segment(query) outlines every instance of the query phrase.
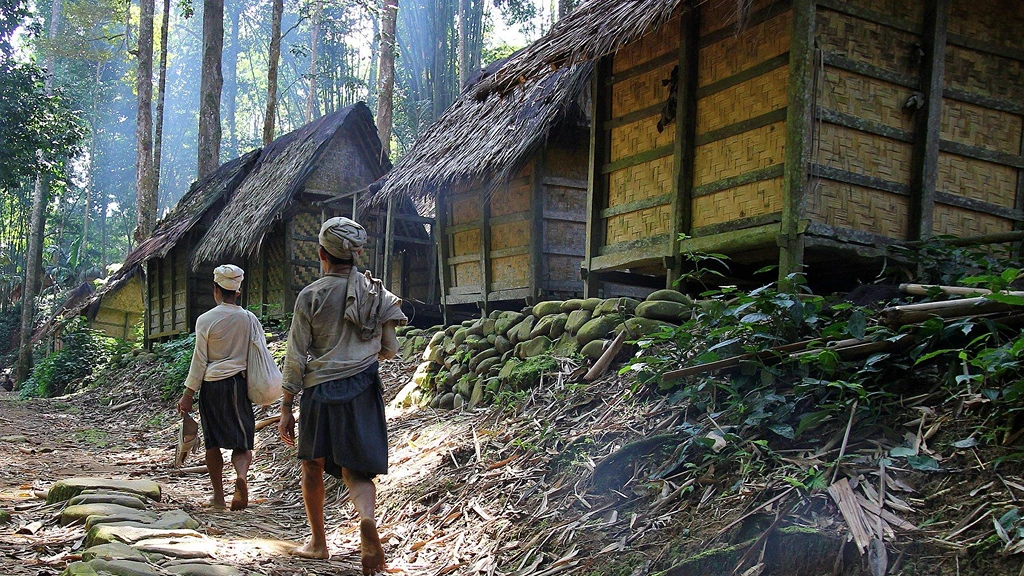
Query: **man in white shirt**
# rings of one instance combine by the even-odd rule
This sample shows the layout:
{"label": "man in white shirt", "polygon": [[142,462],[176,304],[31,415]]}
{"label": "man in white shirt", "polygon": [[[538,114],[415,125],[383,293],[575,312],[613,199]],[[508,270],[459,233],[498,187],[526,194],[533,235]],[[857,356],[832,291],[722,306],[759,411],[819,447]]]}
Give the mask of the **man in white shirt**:
{"label": "man in white shirt", "polygon": [[201,390],[199,397],[199,407],[206,451],[206,461],[213,490],[210,506],[218,508],[225,508],[225,498],[223,486],[223,460],[221,449],[232,450],[231,460],[236,472],[235,490],[231,503],[231,510],[242,510],[248,506],[247,473],[252,460],[252,450],[254,445],[255,417],[248,397],[245,373],[253,323],[260,323],[252,313],[237,305],[244,273],[241,268],[228,264],[215,268],[213,293],[217,306],[198,317],[196,324],[196,344],[183,394],[178,404],[179,413],[186,414],[193,409],[193,395]]}

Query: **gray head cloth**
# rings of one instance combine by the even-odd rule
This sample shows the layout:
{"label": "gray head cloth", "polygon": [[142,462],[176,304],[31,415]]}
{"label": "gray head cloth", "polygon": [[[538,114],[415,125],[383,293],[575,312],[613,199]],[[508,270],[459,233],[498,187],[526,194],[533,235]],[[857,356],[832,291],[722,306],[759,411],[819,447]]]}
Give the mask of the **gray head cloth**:
{"label": "gray head cloth", "polygon": [[334,217],[324,221],[319,233],[319,242],[331,255],[344,260],[352,259],[362,252],[363,247],[367,240],[367,234],[364,228],[358,223],[346,217]]}
{"label": "gray head cloth", "polygon": [[244,278],[244,271],[240,267],[230,264],[226,264],[217,267],[214,271],[214,282],[222,288],[228,291],[238,291]]}

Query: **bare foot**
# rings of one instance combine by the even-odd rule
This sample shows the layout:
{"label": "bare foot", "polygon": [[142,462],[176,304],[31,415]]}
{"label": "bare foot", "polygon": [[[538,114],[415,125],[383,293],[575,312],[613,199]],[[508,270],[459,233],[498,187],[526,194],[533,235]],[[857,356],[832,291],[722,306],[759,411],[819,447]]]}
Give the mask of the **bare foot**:
{"label": "bare foot", "polygon": [[315,545],[311,542],[307,542],[306,544],[295,548],[290,551],[290,554],[297,557],[309,559],[329,559],[330,554],[326,544],[319,545]]}
{"label": "bare foot", "polygon": [[360,546],[362,569],[364,575],[369,576],[385,570],[385,556],[374,519],[369,518],[365,518],[360,521],[360,526],[361,546]]}
{"label": "bare foot", "polygon": [[247,508],[248,504],[248,494],[247,483],[244,478],[237,478],[235,484],[235,491],[231,503],[231,511],[238,511]]}
{"label": "bare foot", "polygon": [[223,497],[218,498],[213,496],[207,503],[203,504],[203,507],[221,510],[226,508],[225,499],[224,501]]}

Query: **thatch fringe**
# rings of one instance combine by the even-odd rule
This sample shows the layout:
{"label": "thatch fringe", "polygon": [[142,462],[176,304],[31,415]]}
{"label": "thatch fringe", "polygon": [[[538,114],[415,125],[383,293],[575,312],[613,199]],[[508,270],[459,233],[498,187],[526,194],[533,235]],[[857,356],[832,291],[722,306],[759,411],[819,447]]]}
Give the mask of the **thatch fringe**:
{"label": "thatch fringe", "polygon": [[427,128],[410,151],[406,153],[380,186],[371,188],[372,195],[367,203],[375,204],[407,195],[419,204],[423,204],[456,183],[467,181],[486,181],[496,186],[510,178],[544,145],[551,134],[558,126],[569,124],[586,125],[588,105],[585,100],[592,67],[587,64],[547,73],[544,77],[503,96],[495,95],[481,99],[475,97],[475,87],[506,64],[507,60],[494,63],[477,78],[434,124]]}

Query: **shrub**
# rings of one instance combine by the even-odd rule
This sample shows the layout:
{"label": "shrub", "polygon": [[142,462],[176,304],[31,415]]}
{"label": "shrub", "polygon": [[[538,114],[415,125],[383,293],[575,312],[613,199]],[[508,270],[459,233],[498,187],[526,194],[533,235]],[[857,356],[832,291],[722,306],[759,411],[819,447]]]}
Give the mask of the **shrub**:
{"label": "shrub", "polygon": [[196,339],[195,334],[193,333],[154,346],[154,350],[165,366],[164,377],[164,383],[161,389],[161,396],[163,400],[170,400],[181,392],[181,388],[188,374]]}
{"label": "shrub", "polygon": [[19,394],[23,397],[51,397],[63,395],[78,389],[107,364],[117,347],[116,341],[89,327],[84,318],[76,318],[67,325],[61,337],[62,348],[43,358],[36,364],[30,377],[24,384]]}

